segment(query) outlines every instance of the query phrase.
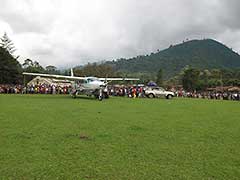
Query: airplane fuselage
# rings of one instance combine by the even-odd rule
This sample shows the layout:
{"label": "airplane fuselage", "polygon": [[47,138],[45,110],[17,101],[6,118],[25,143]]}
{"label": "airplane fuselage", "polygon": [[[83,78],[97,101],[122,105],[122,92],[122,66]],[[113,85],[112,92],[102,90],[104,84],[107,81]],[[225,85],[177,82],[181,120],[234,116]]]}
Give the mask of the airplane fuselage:
{"label": "airplane fuselage", "polygon": [[93,77],[88,77],[83,81],[74,81],[72,84],[72,93],[71,93],[73,97],[76,97],[76,95],[81,94],[92,95],[98,98],[102,98],[102,95],[106,96],[107,94],[107,84],[101,81],[97,78]]}

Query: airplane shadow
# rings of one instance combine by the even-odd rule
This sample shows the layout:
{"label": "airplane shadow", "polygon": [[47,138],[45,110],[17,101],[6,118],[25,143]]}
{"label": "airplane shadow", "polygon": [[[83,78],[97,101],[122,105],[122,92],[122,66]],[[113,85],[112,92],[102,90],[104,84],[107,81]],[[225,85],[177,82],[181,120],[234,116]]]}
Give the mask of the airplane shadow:
{"label": "airplane shadow", "polygon": [[94,97],[84,96],[78,96],[75,98],[72,99],[77,99],[90,100],[98,101],[99,100]]}

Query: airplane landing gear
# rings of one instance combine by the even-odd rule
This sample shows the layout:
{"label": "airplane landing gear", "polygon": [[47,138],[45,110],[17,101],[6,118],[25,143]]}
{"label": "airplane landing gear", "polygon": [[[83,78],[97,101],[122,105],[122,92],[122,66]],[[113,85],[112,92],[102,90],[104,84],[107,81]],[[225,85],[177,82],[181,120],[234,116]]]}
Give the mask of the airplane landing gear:
{"label": "airplane landing gear", "polygon": [[77,91],[75,90],[71,92],[72,99],[73,97],[75,99],[77,95]]}
{"label": "airplane landing gear", "polygon": [[108,92],[103,89],[105,88],[101,88],[97,90],[92,94],[96,97],[94,98],[99,99],[97,100],[102,101],[104,99],[108,99],[109,97]]}
{"label": "airplane landing gear", "polygon": [[101,101],[103,100],[103,89],[101,88],[100,87],[99,92],[98,100]]}

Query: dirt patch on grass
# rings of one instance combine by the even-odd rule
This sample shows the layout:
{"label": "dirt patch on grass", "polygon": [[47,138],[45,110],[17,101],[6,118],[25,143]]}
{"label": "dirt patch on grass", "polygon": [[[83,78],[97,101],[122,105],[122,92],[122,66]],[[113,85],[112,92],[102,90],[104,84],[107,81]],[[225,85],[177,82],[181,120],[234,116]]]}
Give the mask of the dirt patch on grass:
{"label": "dirt patch on grass", "polygon": [[79,137],[81,140],[89,140],[90,138],[90,137],[84,134],[80,134]]}
{"label": "dirt patch on grass", "polygon": [[91,140],[90,136],[89,136],[85,134],[66,134],[65,137],[68,138],[72,138],[77,139],[75,138],[82,140]]}

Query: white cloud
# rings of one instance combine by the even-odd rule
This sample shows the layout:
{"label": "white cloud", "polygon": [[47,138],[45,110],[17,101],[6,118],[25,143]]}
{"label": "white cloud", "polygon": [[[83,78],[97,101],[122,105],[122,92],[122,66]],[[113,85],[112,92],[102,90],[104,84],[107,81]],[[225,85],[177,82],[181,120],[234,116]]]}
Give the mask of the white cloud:
{"label": "white cloud", "polygon": [[140,0],[88,0],[90,1],[82,0],[27,0],[23,1],[13,0],[2,0],[0,10],[0,34],[6,31],[14,42],[18,50],[16,53],[20,55],[22,60],[27,57],[38,61],[44,65],[52,64],[59,67],[83,64],[91,61],[108,60],[124,57],[129,57],[149,53],[167,47],[171,44],[178,43],[187,38],[191,39],[196,38],[214,38],[233,47],[236,51],[240,51],[240,41],[239,33],[240,25],[238,19],[238,8],[240,3],[236,0],[229,1],[225,0],[205,0],[201,1],[183,0]]}

